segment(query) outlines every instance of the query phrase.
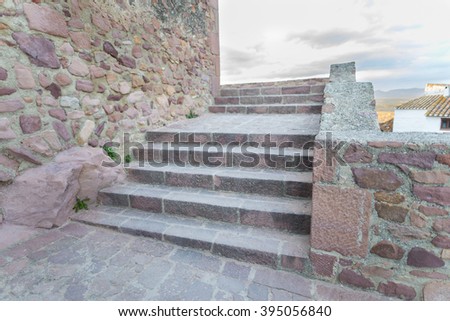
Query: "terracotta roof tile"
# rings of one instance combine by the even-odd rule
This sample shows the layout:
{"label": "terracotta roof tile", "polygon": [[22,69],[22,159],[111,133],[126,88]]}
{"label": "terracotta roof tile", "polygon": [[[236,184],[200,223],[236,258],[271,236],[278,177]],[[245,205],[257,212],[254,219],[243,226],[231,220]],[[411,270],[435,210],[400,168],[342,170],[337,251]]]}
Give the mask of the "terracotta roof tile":
{"label": "terracotta roof tile", "polygon": [[428,117],[450,117],[450,97],[445,97],[441,95],[432,95],[428,96],[423,96],[412,100],[397,107],[395,109],[406,110],[425,110],[427,111],[425,115]]}
{"label": "terracotta roof tile", "polygon": [[450,97],[447,97],[441,96],[441,99],[437,102],[439,103],[431,107],[427,110],[426,116],[431,117],[449,117],[450,115]]}

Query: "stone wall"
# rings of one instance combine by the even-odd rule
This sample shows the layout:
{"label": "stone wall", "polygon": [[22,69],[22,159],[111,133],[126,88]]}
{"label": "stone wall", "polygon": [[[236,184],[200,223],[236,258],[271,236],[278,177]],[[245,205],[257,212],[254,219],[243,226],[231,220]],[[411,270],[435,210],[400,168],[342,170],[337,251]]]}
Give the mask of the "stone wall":
{"label": "stone wall", "polygon": [[[318,137],[315,158],[311,239],[311,260],[314,276],[406,300],[446,300],[450,299],[450,201],[450,138],[443,134],[405,133],[381,133],[377,129],[363,130],[373,123],[370,119],[353,124],[351,119],[342,128],[334,127],[332,131],[323,128]],[[345,123],[345,117],[351,117],[361,111],[362,102],[355,104],[350,103],[365,97],[368,105],[373,98],[373,91],[368,90],[362,95],[351,96],[348,89],[362,86],[331,78],[330,87],[343,89],[335,91],[325,88],[328,114],[323,115],[335,118],[337,123]],[[335,104],[349,109],[337,115]]]}
{"label": "stone wall", "polygon": [[165,1],[159,0],[136,2],[136,6],[131,6],[125,1],[93,0],[43,1],[0,0],[0,183],[10,183],[24,169],[48,162],[59,152],[73,146],[101,146],[107,141],[120,141],[123,131],[132,134],[131,139],[142,139],[146,130],[182,118],[192,109],[198,114],[203,113],[211,102],[214,92],[218,92],[219,80],[218,0]]}

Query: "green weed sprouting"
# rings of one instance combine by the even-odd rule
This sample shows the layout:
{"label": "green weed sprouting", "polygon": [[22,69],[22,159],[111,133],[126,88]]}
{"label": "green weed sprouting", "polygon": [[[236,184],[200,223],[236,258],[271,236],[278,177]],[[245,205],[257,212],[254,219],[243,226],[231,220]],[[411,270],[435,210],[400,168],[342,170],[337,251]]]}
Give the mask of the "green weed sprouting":
{"label": "green weed sprouting", "polygon": [[88,198],[86,198],[82,200],[81,199],[77,197],[76,200],[76,202],[73,208],[73,210],[77,213],[81,210],[88,210],[88,206],[87,201],[88,203],[90,199]]}
{"label": "green weed sprouting", "polygon": [[193,109],[190,109],[188,114],[185,115],[187,119],[190,119],[197,118],[199,115],[195,113]]}
{"label": "green weed sprouting", "polygon": [[103,145],[103,149],[110,158],[115,161],[119,158],[119,154],[113,150],[114,149],[110,146]]}

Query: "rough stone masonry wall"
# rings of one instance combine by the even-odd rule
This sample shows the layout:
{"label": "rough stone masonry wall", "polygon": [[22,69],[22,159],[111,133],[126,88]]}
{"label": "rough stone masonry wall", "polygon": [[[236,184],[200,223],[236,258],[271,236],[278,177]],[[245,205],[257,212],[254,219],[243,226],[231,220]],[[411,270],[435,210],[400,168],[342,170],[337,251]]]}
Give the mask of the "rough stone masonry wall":
{"label": "rough stone masonry wall", "polygon": [[[370,118],[355,124],[355,128],[347,125],[354,120],[349,119],[342,131],[338,128],[322,130],[317,139],[322,147],[317,149],[315,156],[317,162],[314,173],[313,208],[310,257],[314,272],[317,277],[364,289],[377,291],[389,296],[407,300],[450,300],[450,173],[450,136],[443,134],[404,133],[381,133],[375,128],[368,130],[373,122]],[[362,87],[353,79],[331,78],[330,87],[340,87],[341,91],[326,89],[325,128],[329,117],[336,118],[336,123],[345,122],[345,118],[337,116],[339,104],[345,102],[340,107],[349,109],[344,114],[351,118],[361,112],[373,100],[373,92],[369,89],[362,95],[353,96],[348,94],[352,89]],[[346,101],[339,98],[342,93]]]}
{"label": "rough stone masonry wall", "polygon": [[199,114],[206,110],[219,84],[218,0],[201,0],[175,1],[157,0],[137,2],[133,7],[124,1],[93,0],[45,1],[0,0],[0,184],[9,183],[21,172],[30,167],[48,162],[59,152],[73,146],[100,146],[107,141],[119,141],[124,131],[132,134],[132,139],[141,139],[147,129],[161,126],[168,122],[184,117],[192,109]]}

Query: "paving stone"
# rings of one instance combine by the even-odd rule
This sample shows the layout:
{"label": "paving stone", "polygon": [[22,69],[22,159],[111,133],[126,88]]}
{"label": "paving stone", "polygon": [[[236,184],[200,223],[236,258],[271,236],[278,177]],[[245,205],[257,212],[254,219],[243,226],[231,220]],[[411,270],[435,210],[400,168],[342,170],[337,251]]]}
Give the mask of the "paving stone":
{"label": "paving stone", "polygon": [[269,288],[266,286],[259,284],[255,283],[251,283],[248,288],[248,294],[247,294],[249,298],[250,299],[254,301],[268,301],[269,297]]}
{"label": "paving stone", "polygon": [[71,301],[81,301],[85,299],[84,295],[87,290],[87,286],[80,284],[73,284],[68,286],[64,295],[64,299]]}
{"label": "paving stone", "polygon": [[92,231],[86,226],[80,224],[70,223],[69,223],[60,228],[60,231],[68,235],[79,238],[83,238],[84,237]]}
{"label": "paving stone", "polygon": [[[309,291],[312,284],[317,283],[317,298],[324,300],[344,299],[349,300],[376,300],[384,297],[318,281],[308,280],[296,274],[268,269],[249,264],[244,264],[228,259],[224,259],[193,250],[186,251],[182,248],[142,237],[130,236],[77,223],[70,223],[59,230],[39,231],[40,235],[27,242],[22,242],[9,248],[7,253],[16,253],[17,260],[10,264],[0,261],[1,288],[0,295],[1,300],[23,300],[27,299],[42,300],[216,300],[265,300],[287,298],[292,294],[292,300],[305,300],[311,297]],[[58,253],[66,253],[65,259],[69,259],[74,250],[87,259],[81,264],[55,264],[46,260],[44,255],[54,255]],[[230,293],[216,288],[219,278],[222,285],[240,291],[243,295]],[[249,269],[256,271],[255,282],[248,284],[244,281]],[[106,248],[110,256],[114,247],[118,252],[109,260],[104,260],[102,253]],[[183,262],[172,260],[174,253],[184,253]],[[36,255],[32,260],[23,258],[24,249],[28,249],[29,255]],[[206,256],[209,269],[205,269],[203,264],[194,262],[203,260]],[[215,268],[217,262],[224,264],[223,272]],[[0,250],[0,258],[9,258],[4,250]],[[225,284],[230,278],[236,279],[236,283]],[[226,275],[224,271],[235,271],[238,274]],[[77,237],[87,232],[86,237]],[[238,290],[242,285],[244,290]]]}
{"label": "paving stone", "polygon": [[171,275],[162,283],[158,292],[158,297],[162,300],[172,301],[179,300],[177,301],[192,300],[196,301],[201,300],[211,300],[213,296],[213,287],[205,282],[209,276],[206,272],[193,269],[186,265],[180,265],[175,267]]}
{"label": "paving stone", "polygon": [[68,265],[75,264],[81,264],[85,262],[85,258],[84,258],[77,253],[70,252],[66,250],[63,250],[59,252],[54,254],[53,254],[48,257],[48,262],[55,264],[60,264],[65,265],[70,264]]}
{"label": "paving stone", "polygon": [[174,261],[179,262],[190,265],[202,270],[205,270],[214,272],[219,271],[222,264],[221,260],[213,256],[208,256],[202,253],[190,250],[180,249],[171,255],[170,259]]}
{"label": "paving stone", "polygon": [[236,300],[234,295],[220,290],[217,290],[215,294],[213,299],[216,301],[234,301]]}
{"label": "paving stone", "polygon": [[113,297],[113,300],[124,301],[138,301],[143,300],[141,299],[145,297],[146,290],[141,288],[139,288],[132,286],[127,286],[121,293]]}
{"label": "paving stone", "polygon": [[272,289],[271,292],[273,301],[292,301],[293,299],[293,294],[284,290]]}
{"label": "paving stone", "polygon": [[223,271],[223,275],[228,276],[234,278],[234,279],[247,280],[249,276],[250,270],[251,270],[249,266],[245,266],[234,262],[226,262]]}
{"label": "paving stone", "polygon": [[226,276],[220,276],[217,281],[217,287],[222,290],[232,294],[236,294],[241,295],[239,294],[244,294],[246,289],[246,284],[240,280],[236,279]]}
{"label": "paving stone", "polygon": [[161,281],[168,275],[173,265],[171,262],[164,260],[156,262],[145,269],[139,274],[138,281],[142,285],[147,289],[151,290],[156,288]]}
{"label": "paving stone", "polygon": [[254,282],[260,284],[279,289],[298,294],[307,297],[311,297],[312,285],[312,281],[302,276],[287,272],[277,271],[271,269],[265,268],[258,268],[254,278]]}

